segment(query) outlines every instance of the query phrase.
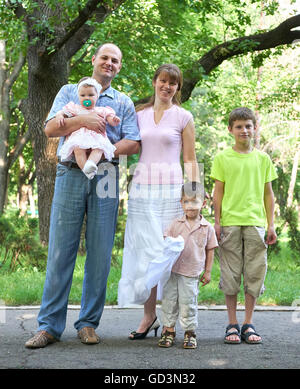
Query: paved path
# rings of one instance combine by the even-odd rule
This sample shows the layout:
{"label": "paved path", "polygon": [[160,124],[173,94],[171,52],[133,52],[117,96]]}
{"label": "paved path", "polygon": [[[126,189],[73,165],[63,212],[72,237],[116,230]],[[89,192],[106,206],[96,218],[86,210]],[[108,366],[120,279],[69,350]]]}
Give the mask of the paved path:
{"label": "paved path", "polygon": [[[38,312],[38,307],[24,308],[16,309],[7,309],[0,311],[0,369],[143,369],[145,375],[145,369],[276,369],[300,369],[300,311],[288,309],[275,311],[271,310],[257,310],[254,317],[256,327],[263,337],[263,345],[250,345],[243,343],[239,345],[228,345],[223,343],[223,335],[227,320],[227,314],[225,310],[219,309],[199,309],[199,326],[197,330],[198,346],[197,350],[186,350],[182,349],[183,331],[177,326],[176,344],[171,349],[162,349],[157,346],[158,339],[153,336],[153,332],[143,341],[131,341],[127,339],[129,332],[135,329],[142,315],[142,309],[129,309],[105,308],[100,325],[97,331],[102,340],[100,344],[89,346],[83,345],[76,336],[76,332],[72,323],[78,318],[79,309],[71,307],[68,311],[67,327],[60,341],[43,349],[31,350],[25,348],[24,343],[36,330],[36,319]],[[243,319],[242,309],[237,313],[241,323]]]}

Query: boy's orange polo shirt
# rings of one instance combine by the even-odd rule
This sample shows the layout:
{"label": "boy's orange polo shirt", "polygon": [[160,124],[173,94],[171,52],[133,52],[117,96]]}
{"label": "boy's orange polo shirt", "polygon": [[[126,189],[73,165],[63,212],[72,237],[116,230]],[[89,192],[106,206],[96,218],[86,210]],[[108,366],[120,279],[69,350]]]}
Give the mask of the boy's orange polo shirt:
{"label": "boy's orange polo shirt", "polygon": [[201,215],[195,225],[191,228],[187,220],[185,214],[184,216],[173,221],[169,228],[165,231],[164,236],[178,237],[180,235],[183,237],[185,244],[182,252],[172,269],[172,272],[189,277],[198,277],[205,268],[206,253],[206,249],[215,249],[218,245],[217,240],[213,226]]}

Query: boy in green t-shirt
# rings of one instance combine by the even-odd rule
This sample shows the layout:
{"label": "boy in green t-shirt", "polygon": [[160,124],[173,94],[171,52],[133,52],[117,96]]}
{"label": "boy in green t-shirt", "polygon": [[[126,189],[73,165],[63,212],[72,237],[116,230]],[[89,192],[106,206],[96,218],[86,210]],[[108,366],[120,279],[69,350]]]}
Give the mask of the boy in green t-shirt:
{"label": "boy in green t-shirt", "polygon": [[[274,197],[271,181],[278,177],[269,156],[265,153],[253,148],[252,141],[257,127],[254,113],[249,108],[237,108],[230,113],[228,130],[235,138],[234,146],[217,154],[213,162],[211,177],[215,179],[215,184],[213,200],[215,216],[215,229],[219,244],[220,267],[221,271],[220,288],[225,294],[229,323],[227,327],[224,342],[236,344],[241,342],[241,338],[248,343],[255,344],[263,342],[261,336],[256,332],[252,322],[252,318],[257,297],[264,291],[264,281],[267,268],[267,246],[275,243],[277,238],[274,227]],[[241,331],[238,323],[236,314],[237,302],[237,295],[240,289],[242,274],[245,294],[245,317]],[[266,219],[268,224],[266,241],[264,240]]]}

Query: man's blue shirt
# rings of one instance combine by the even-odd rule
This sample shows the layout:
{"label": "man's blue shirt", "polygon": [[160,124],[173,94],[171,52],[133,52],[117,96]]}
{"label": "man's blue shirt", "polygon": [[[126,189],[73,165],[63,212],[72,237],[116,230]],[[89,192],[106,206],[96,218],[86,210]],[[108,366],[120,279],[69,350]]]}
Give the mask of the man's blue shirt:
{"label": "man's blue shirt", "polygon": [[[95,106],[99,106],[103,107],[108,106],[114,109],[117,115],[121,120],[118,126],[113,127],[106,123],[106,129],[107,135],[111,142],[113,144],[123,139],[139,141],[140,137],[134,105],[130,98],[124,94],[116,90],[110,86],[102,93],[100,95]],[[76,104],[80,104],[78,96],[77,84],[67,84],[62,87],[56,96],[46,121],[50,120],[67,104],[72,101]],[[57,155],[64,141],[65,137],[61,137],[58,146]]]}

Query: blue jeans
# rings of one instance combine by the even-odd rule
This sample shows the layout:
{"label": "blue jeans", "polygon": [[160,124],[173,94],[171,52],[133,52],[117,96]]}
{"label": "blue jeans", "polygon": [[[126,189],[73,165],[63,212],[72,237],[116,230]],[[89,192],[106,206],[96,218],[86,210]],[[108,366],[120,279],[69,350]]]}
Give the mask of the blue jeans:
{"label": "blue jeans", "polygon": [[81,170],[58,164],[57,169],[54,194],[51,212],[47,269],[41,308],[38,316],[39,330],[45,330],[59,339],[65,328],[69,293],[71,288],[73,272],[80,240],[80,235],[84,217],[86,213],[86,259],[80,312],[79,318],[74,324],[77,331],[86,326],[96,328],[99,323],[105,303],[107,280],[110,268],[111,254],[116,226],[119,198],[118,180],[119,176],[118,167],[108,163],[102,163],[97,174],[93,180],[88,180]]}

